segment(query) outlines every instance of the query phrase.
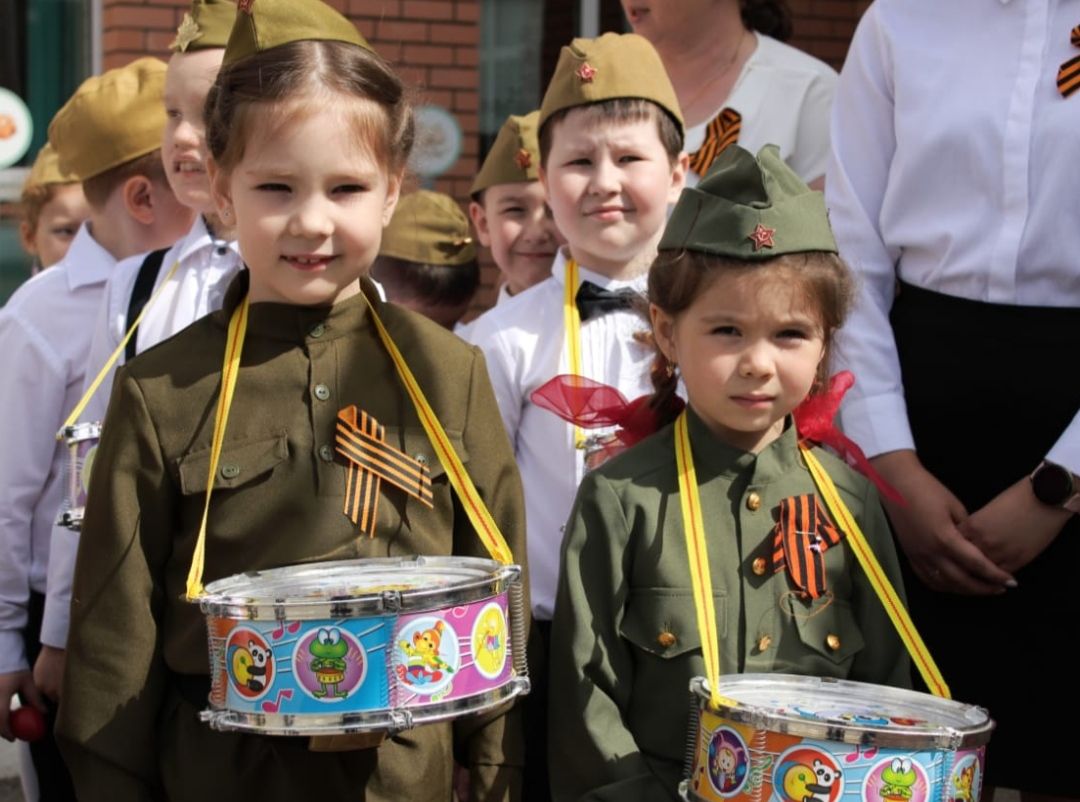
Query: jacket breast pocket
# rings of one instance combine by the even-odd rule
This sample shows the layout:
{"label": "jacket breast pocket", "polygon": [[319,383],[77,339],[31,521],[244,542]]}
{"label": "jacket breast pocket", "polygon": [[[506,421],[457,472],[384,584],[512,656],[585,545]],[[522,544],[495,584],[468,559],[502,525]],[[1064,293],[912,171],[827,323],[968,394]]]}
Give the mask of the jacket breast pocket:
{"label": "jacket breast pocket", "polygon": [[847,663],[865,646],[864,636],[848,600],[826,597],[815,601],[808,612],[801,612],[795,616],[796,627],[803,646],[837,666]]}
{"label": "jacket breast pocket", "polygon": [[[223,444],[213,482],[214,491],[244,486],[270,474],[274,468],[288,458],[289,450],[286,432],[282,431],[268,436]],[[211,451],[208,447],[187,453],[178,459],[177,464],[182,494],[191,495],[206,492],[208,486]]]}
{"label": "jacket breast pocket", "polygon": [[[620,634],[639,649],[651,655],[665,659],[670,659],[701,649],[701,641],[692,591],[688,588],[643,588],[631,592],[620,630]],[[713,593],[720,638],[725,635],[726,623],[726,593]]]}

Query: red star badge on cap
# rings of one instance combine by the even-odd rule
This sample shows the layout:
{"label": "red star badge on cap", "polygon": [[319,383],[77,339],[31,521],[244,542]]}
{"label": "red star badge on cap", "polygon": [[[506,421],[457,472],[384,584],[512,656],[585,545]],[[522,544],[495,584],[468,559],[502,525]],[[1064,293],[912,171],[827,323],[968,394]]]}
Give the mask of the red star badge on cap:
{"label": "red star badge on cap", "polygon": [[756,252],[763,248],[774,248],[773,236],[776,230],[771,228],[768,228],[758,223],[752,233],[747,236],[753,242],[753,250]]}
{"label": "red star badge on cap", "polygon": [[516,152],[514,159],[518,167],[523,171],[528,169],[532,163],[532,157],[529,151],[525,148],[521,148]]}
{"label": "red star badge on cap", "polygon": [[255,0],[238,0],[238,3],[237,3],[239,10],[249,15],[253,14],[252,13],[252,8]]}
{"label": "red star badge on cap", "polygon": [[575,73],[582,83],[591,83],[597,72],[597,69],[592,66],[587,62],[584,62]]}

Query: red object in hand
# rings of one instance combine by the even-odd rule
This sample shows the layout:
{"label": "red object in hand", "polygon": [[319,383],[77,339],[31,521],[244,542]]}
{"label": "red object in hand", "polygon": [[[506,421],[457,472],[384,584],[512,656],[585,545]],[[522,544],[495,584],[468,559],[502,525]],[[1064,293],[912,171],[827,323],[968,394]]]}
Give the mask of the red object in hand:
{"label": "red object in hand", "polygon": [[35,707],[23,706],[11,712],[10,717],[10,724],[13,735],[18,739],[29,742],[36,742],[46,735],[46,725],[44,717]]}

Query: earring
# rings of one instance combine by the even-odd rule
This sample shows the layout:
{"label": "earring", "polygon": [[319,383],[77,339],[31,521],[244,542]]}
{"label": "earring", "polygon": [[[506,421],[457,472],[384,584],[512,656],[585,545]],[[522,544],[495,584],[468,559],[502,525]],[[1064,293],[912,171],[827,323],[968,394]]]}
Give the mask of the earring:
{"label": "earring", "polygon": [[221,211],[220,216],[222,220],[227,222],[231,216],[231,210],[227,208]]}
{"label": "earring", "polygon": [[674,376],[677,369],[677,363],[668,361],[665,367],[666,376],[670,379]]}

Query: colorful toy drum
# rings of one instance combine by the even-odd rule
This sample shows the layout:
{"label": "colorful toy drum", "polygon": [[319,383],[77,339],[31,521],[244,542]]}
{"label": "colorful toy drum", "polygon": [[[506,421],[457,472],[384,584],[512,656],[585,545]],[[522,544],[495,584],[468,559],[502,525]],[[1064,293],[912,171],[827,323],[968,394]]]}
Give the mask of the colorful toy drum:
{"label": "colorful toy drum", "polygon": [[994,725],[984,709],[912,691],[843,680],[773,674],[743,674],[722,679],[719,693],[736,705],[710,709],[707,680],[697,677],[690,683],[693,697],[687,757],[687,779],[679,786],[683,799],[701,802],[740,800],[767,802],[979,802],[986,746]]}
{"label": "colorful toy drum", "polygon": [[60,436],[69,449],[68,470],[68,486],[63,509],[57,520],[57,524],[74,530],[80,530],[84,513],[92,463],[100,439],[101,423],[79,423],[62,428]]}
{"label": "colorful toy drum", "polygon": [[314,563],[232,576],[209,584],[199,602],[207,618],[211,668],[210,708],[201,715],[213,728],[276,735],[313,735],[397,731],[486,709],[529,690],[525,654],[525,619],[520,567],[484,559],[456,557],[411,557]]}

